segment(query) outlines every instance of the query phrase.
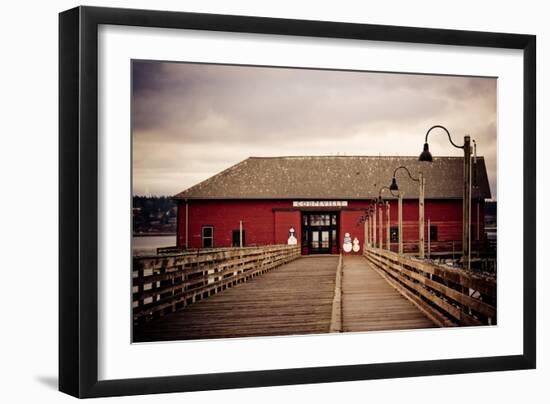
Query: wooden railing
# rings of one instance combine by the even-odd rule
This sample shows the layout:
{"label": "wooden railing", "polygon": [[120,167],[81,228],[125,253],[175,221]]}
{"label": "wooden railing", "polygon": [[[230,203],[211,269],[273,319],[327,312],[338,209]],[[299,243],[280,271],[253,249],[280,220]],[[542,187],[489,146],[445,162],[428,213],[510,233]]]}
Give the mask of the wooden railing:
{"label": "wooden railing", "polygon": [[[456,257],[460,257],[462,253],[462,241],[450,241],[437,241],[425,242],[425,254],[427,255],[429,249],[432,254],[456,255]],[[476,255],[485,254],[491,251],[491,245],[488,240],[476,240],[471,242],[472,255]],[[407,241],[403,243],[403,252],[409,254],[417,254],[419,250],[419,244],[417,240]],[[399,245],[397,242],[390,242],[391,251],[396,252],[398,251]],[[386,238],[383,241],[383,249],[387,250]],[[377,240],[377,246],[380,244]]]}
{"label": "wooden railing", "polygon": [[273,268],[296,259],[301,255],[299,246],[275,245],[273,246],[236,248],[214,249],[160,256],[138,257],[133,258],[132,288],[133,292],[133,318],[134,324],[139,324],[179,309],[238,284],[258,276]]}
{"label": "wooden railing", "polygon": [[474,273],[463,270],[437,265],[384,250],[369,248],[364,248],[364,254],[375,270],[405,297],[413,303],[422,311],[436,324],[440,326],[459,326],[492,325],[496,324],[496,278],[492,276]]}
{"label": "wooden railing", "polygon": [[182,253],[185,251],[176,246],[169,246],[167,247],[158,247],[156,251],[157,255],[174,254]]}

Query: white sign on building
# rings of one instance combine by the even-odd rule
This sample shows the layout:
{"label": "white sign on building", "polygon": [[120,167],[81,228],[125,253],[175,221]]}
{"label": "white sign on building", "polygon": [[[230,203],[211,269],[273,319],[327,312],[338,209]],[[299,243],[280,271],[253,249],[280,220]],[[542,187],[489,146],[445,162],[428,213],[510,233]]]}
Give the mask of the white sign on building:
{"label": "white sign on building", "polygon": [[349,206],[347,201],[293,201],[293,207],[345,207]]}

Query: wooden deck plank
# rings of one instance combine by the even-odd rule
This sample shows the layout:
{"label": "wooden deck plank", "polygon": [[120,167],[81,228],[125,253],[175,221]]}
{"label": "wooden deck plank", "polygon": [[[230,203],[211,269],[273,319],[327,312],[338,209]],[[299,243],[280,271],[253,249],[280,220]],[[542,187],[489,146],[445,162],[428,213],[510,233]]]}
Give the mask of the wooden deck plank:
{"label": "wooden deck plank", "polygon": [[246,283],[240,284],[192,305],[180,311],[172,313],[135,328],[134,337],[135,342],[262,336],[275,335],[293,335],[329,332],[336,272],[338,257],[327,256],[302,258],[276,268],[265,274]]}
{"label": "wooden deck plank", "polygon": [[342,280],[342,288],[343,332],[408,329],[429,328],[436,326],[411,303],[403,297],[370,267],[370,263],[362,256],[345,256]]}
{"label": "wooden deck plank", "polygon": [[[288,263],[246,283],[240,284],[179,311],[136,327],[134,342],[265,336],[296,335],[329,332],[338,257],[307,257]],[[343,331],[347,332],[429,328],[436,326],[411,303],[403,297],[372,269],[369,262],[365,258],[357,256],[346,256],[344,260],[342,280],[342,307]]]}

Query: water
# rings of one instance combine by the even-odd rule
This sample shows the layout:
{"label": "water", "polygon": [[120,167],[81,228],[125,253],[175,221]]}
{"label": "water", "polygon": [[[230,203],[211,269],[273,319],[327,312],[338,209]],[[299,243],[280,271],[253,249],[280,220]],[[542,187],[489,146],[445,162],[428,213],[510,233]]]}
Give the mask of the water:
{"label": "water", "polygon": [[168,247],[176,245],[176,235],[169,236],[145,236],[133,237],[133,256],[141,255],[145,255],[156,254],[156,249],[159,247]]}

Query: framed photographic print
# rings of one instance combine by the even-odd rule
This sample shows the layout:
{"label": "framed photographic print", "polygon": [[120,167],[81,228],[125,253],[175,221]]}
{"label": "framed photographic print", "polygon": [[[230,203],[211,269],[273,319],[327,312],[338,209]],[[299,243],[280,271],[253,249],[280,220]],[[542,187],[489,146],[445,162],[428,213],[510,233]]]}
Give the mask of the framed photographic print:
{"label": "framed photographic print", "polygon": [[80,7],[60,13],[60,390],[79,398],[535,368],[536,361],[535,320],[535,36],[526,35],[175,12]]}

